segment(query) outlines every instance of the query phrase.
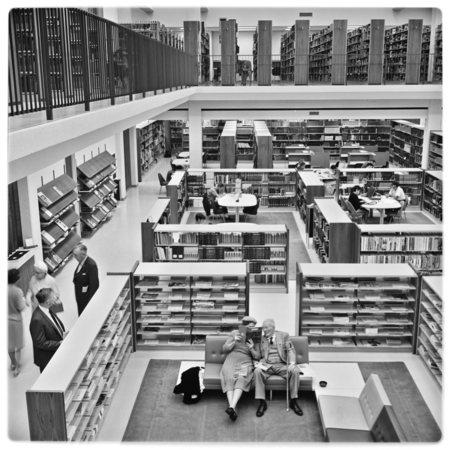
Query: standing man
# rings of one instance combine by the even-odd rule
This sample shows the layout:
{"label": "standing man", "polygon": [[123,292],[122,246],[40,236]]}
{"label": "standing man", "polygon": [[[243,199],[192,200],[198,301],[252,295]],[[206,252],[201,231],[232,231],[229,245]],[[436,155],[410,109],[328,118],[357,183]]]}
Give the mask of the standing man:
{"label": "standing man", "polygon": [[96,262],[87,255],[87,246],[80,244],[74,249],[73,253],[79,264],[74,274],[73,281],[75,288],[75,294],[78,310],[78,314],[81,315],[81,314],[99,287],[98,270]]}
{"label": "standing man", "polygon": [[[296,363],[296,351],[289,338],[289,334],[281,331],[275,331],[275,323],[273,319],[266,319],[263,323],[263,336],[261,344],[261,354],[262,358],[261,362],[264,368],[256,366],[254,373],[255,387],[255,398],[260,400],[260,404],[256,413],[257,417],[262,417],[267,408],[267,404],[265,400],[265,381],[272,375],[278,375],[284,378],[288,377],[290,396],[290,408],[298,415],[302,417],[303,413],[297,402],[300,371]],[[288,371],[285,369],[289,360]]]}
{"label": "standing man", "polygon": [[33,343],[34,363],[39,367],[41,374],[61,344],[66,334],[64,326],[62,322],[49,308],[57,303],[57,297],[51,288],[42,288],[36,295],[38,305],[32,315],[30,326],[30,331]]}

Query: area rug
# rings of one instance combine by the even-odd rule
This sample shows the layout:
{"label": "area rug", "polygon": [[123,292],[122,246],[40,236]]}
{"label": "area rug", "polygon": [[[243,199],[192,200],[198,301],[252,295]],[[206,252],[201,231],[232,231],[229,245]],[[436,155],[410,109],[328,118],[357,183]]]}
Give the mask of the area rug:
{"label": "area rug", "polygon": [[[284,224],[289,230],[289,279],[293,280],[296,279],[296,263],[312,263],[304,243],[301,237],[293,212],[274,212],[258,211],[258,216],[251,216],[250,222],[259,225],[280,225]],[[196,212],[190,212],[186,224],[195,224],[195,216]],[[218,221],[213,221],[210,223],[222,223]]]}
{"label": "area rug", "polygon": [[[397,219],[394,220],[394,224],[420,225],[425,224],[434,224],[434,222],[430,219],[422,212],[418,211],[419,212],[406,212],[406,221],[403,215],[400,221]],[[377,213],[374,217],[368,218],[368,224],[379,224],[379,216]]]}
{"label": "area rug", "polygon": [[[173,389],[176,384],[181,361],[167,360],[151,360],[146,371],[123,438],[123,442],[324,442],[325,438],[315,397],[314,392],[301,392],[299,402],[304,413],[303,417],[297,417],[292,411],[286,412],[285,392],[273,392],[273,401],[268,401],[268,409],[262,418],[255,417],[258,402],[254,400],[254,392],[244,393],[237,407],[238,419],[233,423],[224,411],[227,406],[226,396],[220,391],[205,391],[200,402],[194,405],[185,405],[182,401],[182,396],[173,394]],[[403,362],[360,362],[359,367],[366,381],[372,372],[379,375],[399,421],[409,442],[437,442],[441,436],[440,431],[407,368]]]}

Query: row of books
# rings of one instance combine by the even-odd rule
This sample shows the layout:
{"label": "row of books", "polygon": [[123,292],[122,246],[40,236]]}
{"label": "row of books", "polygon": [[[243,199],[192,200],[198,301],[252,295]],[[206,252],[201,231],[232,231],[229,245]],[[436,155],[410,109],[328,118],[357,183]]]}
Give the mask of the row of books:
{"label": "row of books", "polygon": [[303,331],[310,335],[317,336],[326,335],[330,335],[361,336],[390,335],[395,336],[402,336],[410,332],[404,327],[399,326],[383,327],[363,327],[359,328],[355,325],[352,325],[352,327],[338,328],[310,328],[304,327]]}
{"label": "row of books", "polygon": [[414,266],[418,270],[427,270],[438,271],[442,270],[442,255],[429,255],[431,254],[413,255],[404,254],[398,255],[389,255],[378,254],[374,255],[361,255],[360,262],[366,264],[394,264],[409,263]]}
{"label": "row of books", "polygon": [[427,251],[442,251],[443,243],[443,238],[440,236],[429,236],[428,233],[417,233],[418,235],[414,236],[390,236],[386,237],[376,236],[361,236],[361,251],[394,251],[411,252],[418,251],[416,252]]}
{"label": "row of books", "polygon": [[286,276],[285,275],[271,274],[264,274],[262,275],[255,275],[253,280],[257,283],[270,284],[285,284],[286,280]]}

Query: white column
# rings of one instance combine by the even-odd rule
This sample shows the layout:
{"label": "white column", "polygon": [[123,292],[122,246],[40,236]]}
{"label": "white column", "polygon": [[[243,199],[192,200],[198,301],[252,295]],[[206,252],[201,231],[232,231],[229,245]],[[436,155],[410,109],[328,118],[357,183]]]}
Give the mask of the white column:
{"label": "white column", "polygon": [[431,100],[430,105],[428,109],[428,117],[423,121],[424,129],[424,134],[422,156],[422,162],[421,169],[428,169],[429,152],[430,140],[430,131],[435,131],[442,130],[442,100]]}
{"label": "white column", "polygon": [[115,133],[116,164],[117,162],[116,178],[120,179],[119,187],[120,189],[120,195],[121,193],[120,199],[123,200],[126,198],[126,193],[125,170],[125,161],[124,152],[123,137],[123,133],[121,132],[116,134]]}
{"label": "white column", "polygon": [[129,133],[129,148],[130,154],[131,176],[131,182],[132,186],[138,186],[138,171],[137,152],[136,129],[137,128],[134,126],[128,129]]}
{"label": "white column", "polygon": [[17,181],[22,232],[24,240],[29,238],[33,238],[33,243],[38,246],[35,256],[35,260],[43,260],[43,255],[40,224],[39,205],[37,197],[38,181],[38,177],[31,175],[32,176],[25,177]]}
{"label": "white column", "polygon": [[202,120],[201,109],[197,102],[189,102],[189,139],[190,161],[190,168],[197,169],[202,169]]}

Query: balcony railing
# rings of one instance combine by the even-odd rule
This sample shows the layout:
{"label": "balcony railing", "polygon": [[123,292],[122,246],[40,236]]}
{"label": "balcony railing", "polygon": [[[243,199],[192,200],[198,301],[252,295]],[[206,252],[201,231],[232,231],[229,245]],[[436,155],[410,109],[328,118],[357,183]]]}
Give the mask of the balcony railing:
{"label": "balcony railing", "polygon": [[85,104],[85,110],[89,110],[91,102],[108,99],[114,104],[117,97],[128,96],[131,102],[134,94],[156,93],[197,84],[197,58],[173,47],[140,34],[115,23],[75,8],[61,8],[23,9],[11,9],[9,19],[9,116],[46,110],[48,119],[53,119],[53,109],[80,104]]}

